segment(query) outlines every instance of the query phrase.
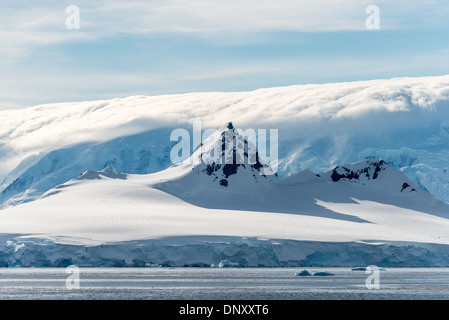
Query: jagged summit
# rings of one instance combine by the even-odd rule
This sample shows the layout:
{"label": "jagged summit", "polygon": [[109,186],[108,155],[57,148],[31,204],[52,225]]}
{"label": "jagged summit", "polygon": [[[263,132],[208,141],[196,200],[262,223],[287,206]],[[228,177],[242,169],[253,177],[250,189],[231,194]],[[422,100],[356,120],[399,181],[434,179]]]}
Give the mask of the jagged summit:
{"label": "jagged summit", "polygon": [[256,134],[252,131],[245,131],[235,128],[231,121],[228,124],[215,132],[206,139],[201,144],[195,151],[190,158],[185,161],[184,164],[191,164],[194,172],[199,175],[203,174],[211,178],[223,187],[227,187],[235,180],[235,176],[243,176],[253,182],[268,181],[278,176],[261,157],[256,146]]}
{"label": "jagged summit", "polygon": [[330,171],[318,175],[333,182],[340,182],[358,183],[364,185],[369,185],[378,188],[389,190],[394,194],[416,193],[420,189],[412,183],[403,173],[397,170],[385,161],[381,159],[367,159],[367,160],[345,165],[339,165]]}
{"label": "jagged summit", "polygon": [[346,166],[336,166],[332,171],[331,179],[335,182],[342,179],[355,180],[373,180],[377,179],[380,173],[391,167],[388,163],[381,159],[370,159]]}

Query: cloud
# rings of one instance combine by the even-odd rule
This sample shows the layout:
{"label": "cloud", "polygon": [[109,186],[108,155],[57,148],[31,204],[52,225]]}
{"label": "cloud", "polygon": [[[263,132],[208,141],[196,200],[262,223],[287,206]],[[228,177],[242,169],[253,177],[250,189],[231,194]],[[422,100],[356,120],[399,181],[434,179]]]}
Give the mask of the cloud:
{"label": "cloud", "polygon": [[[366,8],[373,1],[343,0],[319,0],[311,2],[286,0],[217,0],[85,1],[52,0],[43,2],[17,1],[0,1],[0,66],[2,70],[0,85],[3,89],[0,95],[0,109],[51,102],[108,98],[125,95],[218,90],[250,90],[256,88],[308,82],[336,81],[408,75],[432,75],[445,73],[448,68],[447,51],[442,50],[426,54],[419,53],[426,45],[419,45],[409,51],[389,43],[396,35],[386,36],[368,48],[359,48],[354,44],[358,38],[343,35],[333,42],[331,36],[313,39],[308,47],[309,38],[296,32],[318,33],[351,30],[365,30]],[[382,29],[448,26],[448,6],[436,1],[381,1],[374,3],[380,7]],[[66,30],[66,7],[73,4],[80,8],[81,30]],[[276,38],[282,31],[293,32],[294,40],[289,39],[278,45]],[[351,49],[334,54],[331,47],[347,47]],[[147,35],[162,36],[157,41]],[[162,49],[151,48],[162,43]],[[392,51],[383,54],[382,47]],[[146,60],[141,57],[147,54],[151,56]],[[117,38],[117,46],[111,45]],[[446,43],[439,40],[433,42]]]}
{"label": "cloud", "polygon": [[195,33],[232,31],[237,32],[290,31],[305,32],[322,32],[352,30],[366,30],[365,21],[368,16],[365,9],[370,5],[376,4],[380,9],[384,28],[418,28],[428,26],[436,26],[447,25],[446,19],[449,8],[441,2],[416,0],[408,1],[390,1],[382,0],[374,2],[367,0],[319,0],[311,2],[286,0],[248,0],[244,1],[236,0],[194,0],[190,1],[176,0],[159,0],[157,1],[134,1],[130,3],[125,1],[101,2],[95,9],[95,13],[104,17],[99,19],[108,29],[117,32],[145,33],[150,32],[184,32]]}
{"label": "cloud", "polygon": [[[228,121],[233,121],[236,126],[254,128],[279,128],[282,139],[315,139],[325,136],[331,136],[339,143],[343,143],[346,135],[362,138],[366,136],[379,141],[394,128],[400,132],[402,127],[408,129],[401,134],[415,134],[428,129],[428,125],[445,121],[449,124],[447,109],[449,98],[449,75],[440,77],[404,78],[315,85],[304,85],[226,93],[215,92],[152,96],[135,96],[127,98],[86,102],[49,104],[17,110],[0,111],[0,159],[2,163],[0,178],[15,167],[24,157],[62,147],[70,144],[88,141],[103,141],[125,134],[136,133],[162,126],[175,127],[189,125],[195,120],[203,121],[203,128],[218,128]],[[136,126],[138,119],[146,119],[144,126]]]}
{"label": "cloud", "polygon": [[67,16],[64,12],[65,8],[59,5],[49,6],[40,6],[24,4],[18,1],[13,4],[4,2],[0,6],[0,39],[2,42],[0,49],[0,57],[4,59],[16,60],[22,56],[32,54],[34,49],[59,43],[83,40],[91,40],[93,37],[85,33],[70,32],[65,27],[65,20]]}
{"label": "cloud", "polygon": [[[31,3],[23,1],[5,2],[0,3],[0,37],[2,44],[0,55],[13,56],[29,53],[33,48],[62,42],[95,40],[104,37],[113,37],[120,34],[185,33],[214,38],[221,33],[247,33],[286,31],[303,32],[327,32],[353,30],[365,30],[366,8],[373,1],[345,0],[319,0],[311,2],[286,0],[192,0],[188,1],[178,0],[127,1],[123,0],[111,1],[102,0],[93,2],[84,0],[79,0],[76,4],[80,9],[81,29],[74,31],[65,29],[65,21],[68,16],[65,11],[66,7],[72,4],[67,1],[51,1]],[[381,0],[376,2],[380,9],[381,17],[381,29],[434,27],[449,26],[446,18],[449,11],[448,6],[436,1],[389,1]]]}

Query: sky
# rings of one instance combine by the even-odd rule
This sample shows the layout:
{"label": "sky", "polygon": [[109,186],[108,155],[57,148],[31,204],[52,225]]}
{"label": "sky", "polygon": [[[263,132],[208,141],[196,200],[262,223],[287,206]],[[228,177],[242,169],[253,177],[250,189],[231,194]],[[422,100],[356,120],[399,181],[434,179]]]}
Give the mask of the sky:
{"label": "sky", "polygon": [[[402,77],[449,75],[449,1],[404,0],[386,1],[334,0],[301,1],[297,0],[182,0],[117,1],[53,0],[44,1],[20,0],[5,0],[0,2],[0,110],[19,108],[48,103],[107,99],[137,95],[156,95],[191,92],[230,91],[243,91],[299,84],[341,82]],[[79,29],[76,24],[77,12],[68,9],[76,7],[79,11]],[[366,9],[374,5],[379,13]]]}

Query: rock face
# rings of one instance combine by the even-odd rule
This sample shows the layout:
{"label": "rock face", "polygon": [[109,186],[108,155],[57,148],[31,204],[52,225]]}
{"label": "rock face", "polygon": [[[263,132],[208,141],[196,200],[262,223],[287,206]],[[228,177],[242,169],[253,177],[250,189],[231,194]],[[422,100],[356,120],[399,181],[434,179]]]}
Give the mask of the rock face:
{"label": "rock face", "polygon": [[116,169],[111,166],[109,166],[100,171],[88,170],[81,175],[77,180],[81,180],[90,179],[90,180],[95,179],[100,179],[103,177],[113,179],[122,179],[122,180],[126,179],[126,175],[121,173],[117,173]]}
{"label": "rock face", "polygon": [[389,165],[385,161],[381,160],[373,160],[371,161],[367,161],[366,166],[360,169],[349,169],[343,166],[342,167],[338,166],[332,170],[332,174],[331,177],[334,182],[338,181],[342,179],[355,180],[360,180],[360,176],[363,175],[365,179],[369,180],[373,179],[373,180],[377,179],[380,172],[385,170]]}
{"label": "rock face", "polygon": [[393,194],[400,194],[417,193],[422,191],[416,186],[403,174],[394,168],[385,161],[381,159],[368,159],[356,163],[336,166],[333,170],[319,174],[319,176],[333,182],[343,182],[359,184],[372,187],[385,189]]}

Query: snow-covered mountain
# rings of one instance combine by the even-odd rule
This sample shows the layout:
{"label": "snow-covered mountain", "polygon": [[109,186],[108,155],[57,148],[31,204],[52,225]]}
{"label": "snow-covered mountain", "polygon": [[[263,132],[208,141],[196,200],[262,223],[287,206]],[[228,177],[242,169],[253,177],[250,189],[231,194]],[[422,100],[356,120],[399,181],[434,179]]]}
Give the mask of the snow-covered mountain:
{"label": "snow-covered mountain", "polygon": [[[311,264],[324,265],[354,265],[374,263],[381,265],[449,265],[449,205],[413,184],[405,175],[380,159],[371,159],[356,163],[338,166],[329,171],[315,174],[308,169],[285,178],[266,174],[260,168],[266,166],[261,158],[251,165],[248,154],[243,153],[243,161],[229,167],[217,160],[231,155],[235,160],[239,153],[235,145],[226,153],[226,147],[238,133],[230,123],[210,137],[184,162],[153,174],[123,174],[109,166],[100,171],[88,170],[76,178],[50,189],[37,200],[4,209],[0,217],[0,229],[4,245],[0,247],[0,265],[60,266],[72,263],[80,265],[139,265],[209,266],[227,260],[238,266],[274,266]],[[203,156],[219,145],[223,145],[222,152],[214,159],[218,162],[204,163]]]}
{"label": "snow-covered mountain", "polygon": [[176,192],[180,197],[197,195],[204,199],[204,191],[212,192],[222,198],[221,192],[244,194],[260,185],[270,184],[277,179],[277,175],[259,155],[256,145],[243,136],[230,122],[203,141],[190,157],[179,165],[167,169],[165,174],[172,178],[168,181],[160,184],[160,188],[171,193]]}
{"label": "snow-covered mountain", "polygon": [[357,163],[341,166],[336,166],[333,170],[320,174],[319,176],[335,182],[342,180],[363,185],[368,185],[371,187],[385,190],[391,195],[398,195],[412,193],[422,193],[422,191],[417,187],[402,173],[396,170],[383,160],[379,159],[370,159]]}
{"label": "snow-covered mountain", "polygon": [[[61,266],[73,263],[88,266],[140,266],[144,265],[203,266],[218,265],[223,259],[240,266],[352,265],[368,264],[404,266],[449,266],[449,204],[440,200],[449,201],[449,76],[421,78],[407,78],[334,84],[295,86],[236,93],[199,93],[150,97],[139,96],[105,101],[53,104],[18,110],[1,111],[0,134],[0,266]],[[201,143],[188,159],[177,165],[171,164],[170,153],[176,142],[169,139],[174,128],[192,129],[192,121],[201,121],[202,129],[222,128]],[[279,129],[279,163],[277,175],[269,174],[267,163],[249,141],[240,135],[234,126],[244,129]],[[244,148],[237,149],[234,140]]]}
{"label": "snow-covered mountain", "polygon": [[231,119],[240,128],[268,128],[279,129],[279,177],[285,177],[306,169],[316,172],[328,171],[338,165],[370,159],[382,159],[403,173],[420,188],[427,190],[445,201],[449,200],[449,76],[436,77],[406,78],[314,85],[304,85],[256,90],[251,92],[220,93],[216,92],[145,97],[139,96],[111,100],[43,105],[24,109],[0,111],[0,173],[1,189],[0,201],[4,206],[34,199],[44,192],[90,169],[99,170],[110,164],[123,173],[149,173],[159,171],[171,165],[168,154],[173,144],[168,137],[173,128],[189,128],[193,121],[201,121],[203,128],[218,128]]}

